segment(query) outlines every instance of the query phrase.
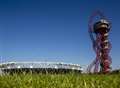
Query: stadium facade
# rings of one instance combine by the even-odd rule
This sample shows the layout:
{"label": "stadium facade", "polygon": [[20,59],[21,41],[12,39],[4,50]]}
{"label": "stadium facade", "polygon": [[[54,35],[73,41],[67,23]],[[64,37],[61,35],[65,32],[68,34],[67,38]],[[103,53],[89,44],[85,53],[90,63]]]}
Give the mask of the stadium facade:
{"label": "stadium facade", "polygon": [[7,63],[1,63],[0,66],[1,73],[11,73],[20,72],[18,73],[23,72],[28,72],[43,73],[68,73],[74,71],[72,72],[76,72],[81,73],[82,71],[82,67],[80,65],[76,64],[71,64],[60,62],[9,62]]}

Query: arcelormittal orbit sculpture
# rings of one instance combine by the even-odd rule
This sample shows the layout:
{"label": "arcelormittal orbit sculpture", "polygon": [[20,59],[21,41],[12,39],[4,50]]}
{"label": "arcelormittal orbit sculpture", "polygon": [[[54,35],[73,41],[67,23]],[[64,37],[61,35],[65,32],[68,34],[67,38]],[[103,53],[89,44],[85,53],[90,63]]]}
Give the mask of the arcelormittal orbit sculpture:
{"label": "arcelormittal orbit sculpture", "polygon": [[[100,11],[96,11],[90,18],[89,23],[89,34],[93,44],[93,48],[96,54],[96,57],[94,61],[88,66],[87,71],[90,72],[91,72],[93,68],[93,72],[96,73],[100,72],[104,73],[109,73],[111,70],[111,62],[112,64],[111,57],[110,58],[109,54],[111,48],[111,44],[108,38],[110,29],[111,28],[111,24],[110,23]],[[97,18],[97,22],[96,20]]]}

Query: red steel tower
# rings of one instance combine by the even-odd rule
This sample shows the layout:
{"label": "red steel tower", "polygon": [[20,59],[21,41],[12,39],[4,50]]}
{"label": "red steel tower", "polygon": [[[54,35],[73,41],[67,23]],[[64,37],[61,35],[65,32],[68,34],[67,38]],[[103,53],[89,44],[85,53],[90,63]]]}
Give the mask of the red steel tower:
{"label": "red steel tower", "polygon": [[[110,66],[111,64],[111,57],[109,56],[109,52],[111,48],[111,45],[108,38],[109,33],[111,26],[110,22],[108,22],[100,11],[98,11],[94,13],[91,17],[89,23],[89,31],[90,37],[91,39],[93,44],[93,48],[96,54],[96,57],[94,61],[89,65],[87,69],[89,73],[90,71],[91,73],[92,68],[94,67],[94,68],[93,72],[97,73],[98,72],[106,73],[110,72],[111,68]],[[94,20],[93,18],[97,17],[98,15],[100,19],[97,21],[93,22]]]}

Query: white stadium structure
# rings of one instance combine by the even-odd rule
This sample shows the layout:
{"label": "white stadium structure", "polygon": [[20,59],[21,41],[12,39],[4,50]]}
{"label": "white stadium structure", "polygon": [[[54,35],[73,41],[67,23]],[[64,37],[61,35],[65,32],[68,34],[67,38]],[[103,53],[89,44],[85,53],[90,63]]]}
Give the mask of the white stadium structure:
{"label": "white stadium structure", "polygon": [[82,67],[80,65],[76,64],[69,64],[61,62],[10,62],[6,63],[1,63],[0,66],[0,72],[3,73],[7,73],[22,72],[28,72],[43,73],[68,73],[72,71],[80,73],[82,72]]}

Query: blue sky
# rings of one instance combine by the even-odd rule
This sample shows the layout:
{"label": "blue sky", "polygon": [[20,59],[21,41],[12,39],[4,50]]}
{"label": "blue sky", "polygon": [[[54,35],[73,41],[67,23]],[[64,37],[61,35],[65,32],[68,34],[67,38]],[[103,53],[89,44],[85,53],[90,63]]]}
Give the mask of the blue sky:
{"label": "blue sky", "polygon": [[119,55],[120,47],[119,45],[120,43],[119,35],[120,31],[119,23],[120,15],[120,1],[118,0],[0,0],[0,55],[3,59],[3,62],[8,61],[29,61],[27,60],[34,61],[59,61],[71,63],[77,63],[82,65],[86,65],[90,64],[95,57],[95,54],[92,48],[92,44],[88,34],[88,21],[90,16],[95,10],[100,9],[112,23],[112,29],[110,33],[110,40],[112,43],[112,49],[110,54],[112,58],[113,64],[112,62],[113,68],[117,68],[120,64],[120,53]]}

